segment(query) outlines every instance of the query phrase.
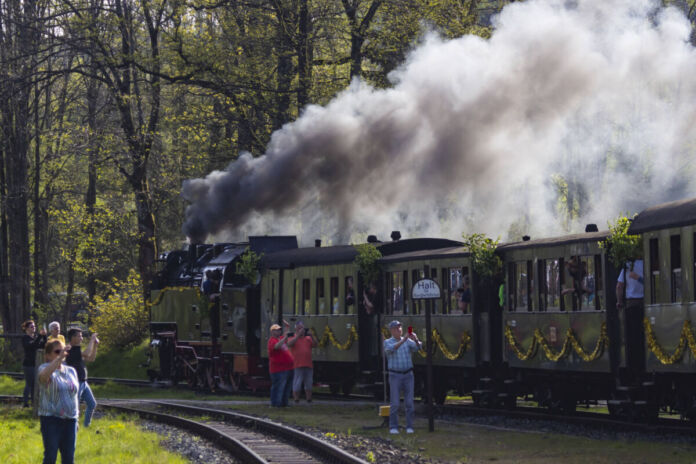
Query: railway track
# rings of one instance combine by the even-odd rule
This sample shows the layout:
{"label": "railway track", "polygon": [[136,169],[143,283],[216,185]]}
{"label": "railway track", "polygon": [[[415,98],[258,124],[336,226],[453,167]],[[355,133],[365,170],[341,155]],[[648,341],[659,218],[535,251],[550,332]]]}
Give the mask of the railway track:
{"label": "railway track", "polygon": [[[367,464],[367,462],[331,444],[310,435],[275,422],[247,415],[224,410],[158,401],[112,401],[104,400],[99,403],[99,409],[132,414],[145,419],[162,423],[180,428],[205,438],[229,452],[234,458],[243,463],[256,464]],[[7,403],[17,403],[21,401],[21,396],[0,396],[0,401]]]}
{"label": "railway track", "polygon": [[[147,380],[129,379],[108,378],[94,377],[90,376],[88,380],[90,384],[104,384],[110,381],[118,384],[125,385],[146,387],[149,386],[153,386],[153,383]],[[25,374],[18,372],[0,372],[0,376],[4,375],[16,379],[23,379]]]}

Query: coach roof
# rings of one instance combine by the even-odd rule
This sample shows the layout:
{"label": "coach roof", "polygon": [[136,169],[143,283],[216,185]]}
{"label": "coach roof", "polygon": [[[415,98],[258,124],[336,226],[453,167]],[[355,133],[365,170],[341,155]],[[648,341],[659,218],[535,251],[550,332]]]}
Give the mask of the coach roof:
{"label": "coach roof", "polygon": [[666,203],[645,209],[636,216],[628,230],[629,234],[639,234],[653,230],[678,227],[694,224],[696,223],[696,198],[682,200]]}

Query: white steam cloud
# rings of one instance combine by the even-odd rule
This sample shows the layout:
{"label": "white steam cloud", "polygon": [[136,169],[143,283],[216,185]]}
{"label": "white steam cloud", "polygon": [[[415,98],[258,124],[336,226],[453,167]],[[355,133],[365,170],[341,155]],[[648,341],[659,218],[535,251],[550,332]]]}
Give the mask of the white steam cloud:
{"label": "white steam cloud", "polygon": [[[338,242],[363,241],[367,232],[386,240],[391,230],[401,230],[404,237],[429,236],[460,238],[462,232],[479,232],[516,240],[520,231],[539,237],[582,228],[586,222],[595,222],[602,228],[620,213],[636,212],[647,206],[694,195],[693,160],[696,147],[696,53],[689,41],[691,27],[681,11],[647,0],[533,0],[507,6],[494,21],[495,31],[489,41],[472,36],[445,41],[430,35],[392,76],[393,87],[383,91],[357,81],[325,107],[308,106],[299,119],[274,133],[264,156],[254,158],[244,153],[224,170],[183,183],[183,197],[190,202],[183,232],[197,242],[213,234],[216,239],[241,239],[250,234],[298,233],[305,244],[320,236]],[[569,220],[563,213],[563,202],[579,205],[579,215]]]}

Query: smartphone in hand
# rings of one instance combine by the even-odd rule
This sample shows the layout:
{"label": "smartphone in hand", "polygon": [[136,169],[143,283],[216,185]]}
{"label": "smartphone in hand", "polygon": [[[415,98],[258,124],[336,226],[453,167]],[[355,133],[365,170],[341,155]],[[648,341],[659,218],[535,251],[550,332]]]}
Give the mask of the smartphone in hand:
{"label": "smartphone in hand", "polygon": [[413,328],[412,326],[408,326],[408,333],[409,335],[413,333]]}

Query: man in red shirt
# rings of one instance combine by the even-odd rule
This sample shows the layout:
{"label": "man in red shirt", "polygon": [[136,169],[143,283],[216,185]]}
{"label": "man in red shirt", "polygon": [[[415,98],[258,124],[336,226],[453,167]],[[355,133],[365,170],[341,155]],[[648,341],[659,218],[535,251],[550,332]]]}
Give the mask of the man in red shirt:
{"label": "man in red shirt", "polygon": [[313,333],[305,328],[302,321],[297,321],[295,325],[295,336],[288,341],[288,346],[290,347],[294,361],[293,395],[295,403],[299,402],[300,391],[304,385],[304,388],[307,402],[311,402],[313,379],[313,367],[311,350],[318,345],[318,341]]}
{"label": "man in red shirt", "polygon": [[292,384],[293,372],[293,358],[286,343],[290,335],[286,332],[283,336],[281,326],[277,324],[273,324],[270,328],[270,338],[268,342],[269,364],[269,370],[272,383],[271,390],[271,407],[283,407],[288,406],[288,401]]}

